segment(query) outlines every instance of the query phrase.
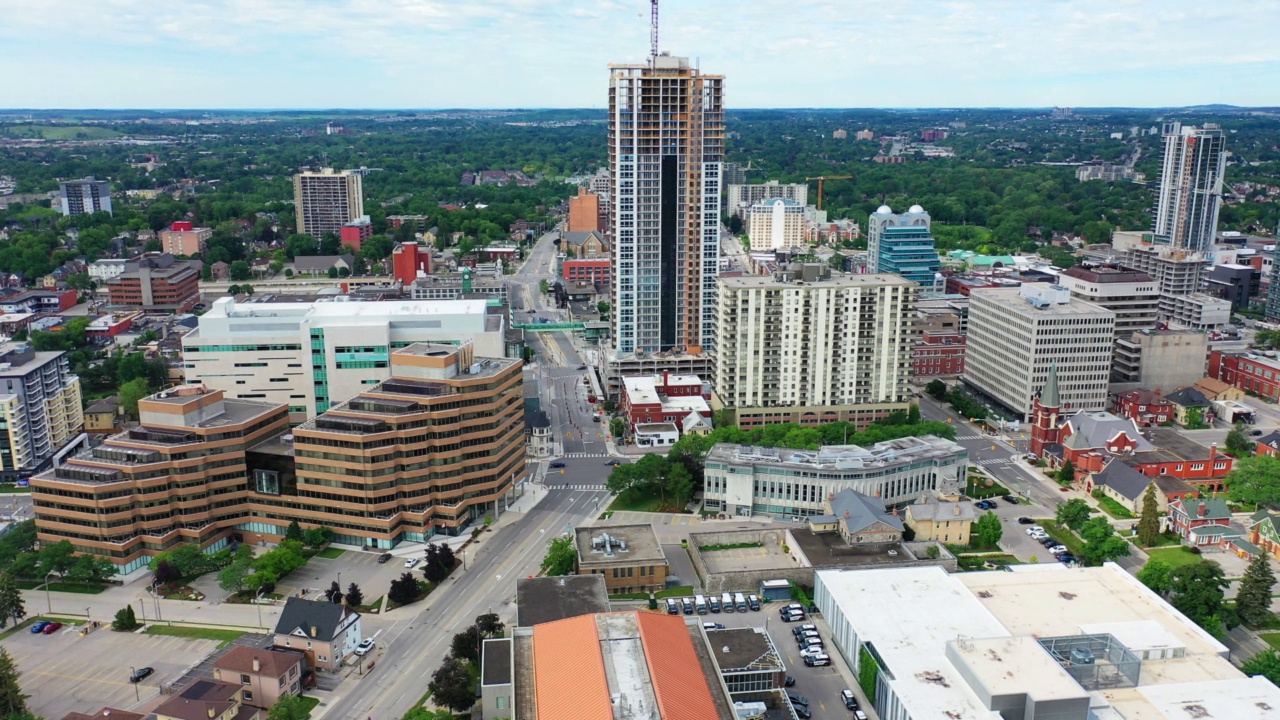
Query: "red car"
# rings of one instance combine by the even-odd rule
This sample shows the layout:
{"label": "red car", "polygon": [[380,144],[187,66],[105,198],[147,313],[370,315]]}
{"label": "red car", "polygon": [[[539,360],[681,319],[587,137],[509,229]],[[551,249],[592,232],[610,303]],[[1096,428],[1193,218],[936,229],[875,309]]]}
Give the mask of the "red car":
{"label": "red car", "polygon": [[58,622],[51,622],[45,626],[41,632],[47,635],[52,634],[62,628],[62,623]]}

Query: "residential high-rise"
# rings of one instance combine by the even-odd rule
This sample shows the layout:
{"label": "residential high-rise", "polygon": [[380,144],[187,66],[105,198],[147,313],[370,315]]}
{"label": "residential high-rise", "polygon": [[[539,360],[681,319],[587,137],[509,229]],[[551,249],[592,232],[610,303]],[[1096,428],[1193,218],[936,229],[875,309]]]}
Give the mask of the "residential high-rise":
{"label": "residential high-rise", "polygon": [[339,236],[344,225],[364,216],[361,173],[347,170],[337,171],[331,168],[323,168],[317,172],[303,172],[294,176],[294,194],[297,218],[297,232],[319,238],[328,232]]}
{"label": "residential high-rise", "polygon": [[1225,136],[1219,125],[1207,124],[1202,127],[1182,126],[1180,122],[1173,121],[1163,124],[1164,153],[1154,231],[1158,243],[1195,251],[1206,251],[1214,244],[1222,196],[1226,159]]}
{"label": "residential high-rise", "polygon": [[748,209],[746,229],[751,251],[771,251],[803,246],[805,236],[805,205],[781,197],[758,201]]}
{"label": "residential high-rise", "polygon": [[60,183],[60,193],[59,197],[61,214],[65,215],[89,214],[100,211],[112,214],[112,207],[109,182],[104,180],[97,180],[92,176],[79,180],[69,181]]}
{"label": "residential high-rise", "polygon": [[816,424],[843,419],[863,426],[908,407],[908,383],[911,367],[917,285],[896,275],[834,274],[827,265],[798,263],[772,276],[721,277],[718,301],[718,337],[715,361],[713,407],[732,409],[739,427],[785,422]]}
{"label": "residential high-rise", "polygon": [[912,205],[906,213],[894,214],[888,205],[882,205],[876,212],[870,215],[868,226],[868,260],[867,271],[871,273],[892,273],[897,274],[920,285],[922,294],[928,295],[942,293],[943,280],[939,272],[941,264],[931,232],[931,218],[920,205]]}
{"label": "residential high-rise", "polygon": [[777,180],[758,184],[727,184],[727,213],[743,216],[751,206],[764,200],[779,198],[794,201],[803,207],[807,204],[808,194],[808,185],[804,183],[781,184]]}
{"label": "residential high-rise", "polygon": [[27,343],[2,343],[0,347],[0,479],[11,481],[41,469],[82,434],[84,426],[79,379],[69,371],[68,362],[63,352],[35,350]]}
{"label": "residential high-rise", "polygon": [[652,55],[645,64],[611,65],[608,136],[612,210],[614,275],[611,320],[615,347],[619,352],[712,349],[714,343],[716,279],[719,271],[719,237],[720,177],[724,146],[723,76],[704,74],[685,59],[663,54]]}
{"label": "residential high-rise", "polygon": [[981,288],[971,291],[964,382],[1013,412],[1019,421],[1030,417],[1034,395],[1045,385],[1051,367],[1057,367],[1059,396],[1068,410],[1105,410],[1114,343],[1115,312],[1073,297],[1066,287],[1041,283],[1029,283],[1017,288]]}
{"label": "residential high-rise", "polygon": [[162,251],[174,255],[182,255],[187,256],[198,255],[204,251],[206,242],[212,237],[212,229],[205,227],[195,227],[191,221],[174,221],[169,229],[160,231],[158,235]]}

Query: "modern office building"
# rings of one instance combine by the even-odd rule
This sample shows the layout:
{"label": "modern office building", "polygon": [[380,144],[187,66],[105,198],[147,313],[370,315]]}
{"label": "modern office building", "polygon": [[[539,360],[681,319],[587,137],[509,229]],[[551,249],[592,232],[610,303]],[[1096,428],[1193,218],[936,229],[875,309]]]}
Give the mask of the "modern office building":
{"label": "modern office building", "polygon": [[189,311],[199,300],[199,284],[201,268],[201,260],[178,260],[170,253],[148,253],[125,263],[124,271],[107,280],[109,301],[112,306],[133,307],[148,311],[181,313]]}
{"label": "modern office building", "polygon": [[340,236],[344,225],[364,216],[361,174],[347,170],[337,171],[331,168],[323,168],[318,171],[306,171],[293,176],[295,208],[297,217],[297,232],[319,238],[328,233]]}
{"label": "modern office building", "polygon": [[1214,242],[1222,197],[1226,158],[1224,133],[1218,125],[1208,124],[1202,127],[1182,126],[1180,122],[1172,121],[1163,124],[1164,152],[1154,229],[1155,241],[1160,244],[1193,251],[1207,251]]}
{"label": "modern office building", "polygon": [[1034,396],[1044,385],[1051,367],[1056,364],[1062,401],[1071,410],[1105,410],[1115,337],[1114,332],[1115,314],[1108,309],[1072,297],[1067,287],[1032,282],[1017,288],[984,288],[971,291],[964,382],[1013,413],[1014,419],[1029,419]]}
{"label": "modern office building", "polygon": [[1208,334],[1197,330],[1169,330],[1147,329],[1117,339],[1112,372],[1112,381],[1132,384],[1151,390],[1161,390],[1166,393],[1191,385],[1205,376],[1208,353]]}
{"label": "modern office building", "polygon": [[162,252],[174,255],[194,256],[203,252],[207,241],[212,237],[212,228],[202,227],[195,227],[191,221],[174,221],[169,229],[160,231],[158,235],[161,245]]}
{"label": "modern office building", "polygon": [[65,353],[58,351],[37,351],[25,343],[2,343],[0,347],[0,479],[11,481],[25,477],[46,467],[55,458],[65,453],[83,438],[84,423],[79,378],[70,372]]}
{"label": "modern office building", "polygon": [[1229,649],[1116,564],[1071,569],[1055,563],[1009,566],[1008,570],[951,574],[938,567],[817,571],[814,601],[831,627],[831,652],[839,652],[854,674],[874,685],[873,705],[882,720],[1039,718],[1061,720],[1184,720],[1191,717],[1265,720],[1280,706],[1280,690],[1262,677],[1247,678],[1229,661]]}
{"label": "modern office building", "polygon": [[871,273],[893,273],[919,284],[922,295],[939,295],[943,289],[943,279],[939,273],[941,264],[931,232],[931,218],[920,205],[912,205],[906,213],[894,214],[889,206],[883,205],[870,215],[868,226],[868,258],[867,271]]}
{"label": "modern office building", "polygon": [[59,186],[59,209],[64,216],[102,212],[112,213],[112,206],[109,181],[98,180],[91,176],[80,180],[61,182]]}
{"label": "modern office building", "polygon": [[823,503],[833,494],[848,488],[891,505],[909,504],[934,493],[946,495],[960,494],[964,487],[968,457],[966,449],[951,441],[930,435],[921,437],[906,437],[874,444],[866,449],[856,445],[824,446],[815,451],[743,446],[718,442],[706,455],[704,505],[709,510],[736,516],[768,515],[783,517],[819,515],[825,512]]}
{"label": "modern office building", "polygon": [[684,59],[663,54],[652,55],[645,64],[611,65],[608,132],[613,234],[614,283],[610,318],[614,347],[620,351],[712,350],[715,339],[715,298],[719,261],[720,172],[724,149],[723,76],[705,74]]}
{"label": "modern office building", "polygon": [[1117,339],[1131,336],[1134,332],[1153,328],[1157,325],[1159,298],[1158,286],[1151,277],[1143,273],[1112,265],[1083,265],[1070,268],[1061,273],[1058,284],[1070,290],[1071,296],[1111,310],[1115,315],[1115,334]]}
{"label": "modern office building", "polygon": [[109,557],[124,574],[143,566],[157,553],[187,541],[211,552],[236,539],[255,544],[280,541],[290,523],[332,528],[337,542],[388,549],[403,541],[424,541],[437,533],[457,534],[478,517],[500,515],[523,474],[525,456],[521,361],[475,356],[473,346],[418,344],[391,352],[391,377],[290,432],[287,405],[231,398],[203,385],[184,385],[139,401],[140,425],[31,479],[38,535],[45,543],[69,539],[77,550]]}
{"label": "modern office building", "polygon": [[506,319],[502,312],[491,312],[485,300],[417,301],[344,301],[237,303],[233,297],[219,298],[199,320],[199,326],[182,339],[186,381],[225,391],[228,398],[260,400],[288,406],[291,420],[297,424],[389,378],[391,353],[419,342],[474,344],[476,354],[488,357],[505,357]]}
{"label": "modern office building", "polygon": [[808,194],[808,185],[804,183],[784,184],[774,181],[757,184],[731,184],[726,179],[728,212],[743,217],[749,208],[759,202],[775,198],[781,198],[795,202],[802,207],[807,206]]}
{"label": "modern office building", "polygon": [[898,276],[878,274],[834,274],[826,264],[795,264],[770,276],[721,277],[720,284],[717,351],[715,357],[713,408],[733,410],[736,425],[747,427],[784,422],[816,424],[842,419],[864,426],[893,412],[907,410],[917,285]]}
{"label": "modern office building", "polygon": [[783,198],[772,198],[759,201],[749,207],[746,213],[746,233],[749,238],[749,250],[763,252],[804,246],[805,242],[805,205]]}

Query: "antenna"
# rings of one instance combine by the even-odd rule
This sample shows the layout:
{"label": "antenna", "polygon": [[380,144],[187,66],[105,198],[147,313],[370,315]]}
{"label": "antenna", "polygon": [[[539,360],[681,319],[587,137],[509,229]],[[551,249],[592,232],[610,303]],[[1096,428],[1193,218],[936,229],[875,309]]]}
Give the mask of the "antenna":
{"label": "antenna", "polygon": [[651,0],[651,57],[656,58],[659,53],[659,4],[658,0]]}

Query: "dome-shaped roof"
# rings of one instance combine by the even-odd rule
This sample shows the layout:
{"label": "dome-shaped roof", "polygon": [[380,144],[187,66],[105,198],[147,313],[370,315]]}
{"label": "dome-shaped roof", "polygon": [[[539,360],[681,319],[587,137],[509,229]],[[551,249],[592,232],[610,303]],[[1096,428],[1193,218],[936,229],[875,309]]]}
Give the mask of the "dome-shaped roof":
{"label": "dome-shaped roof", "polygon": [[908,212],[911,213],[924,213],[924,209],[920,205],[916,204],[911,206]]}
{"label": "dome-shaped roof", "polygon": [[887,205],[882,205],[877,209],[876,214],[892,214],[891,208]]}

